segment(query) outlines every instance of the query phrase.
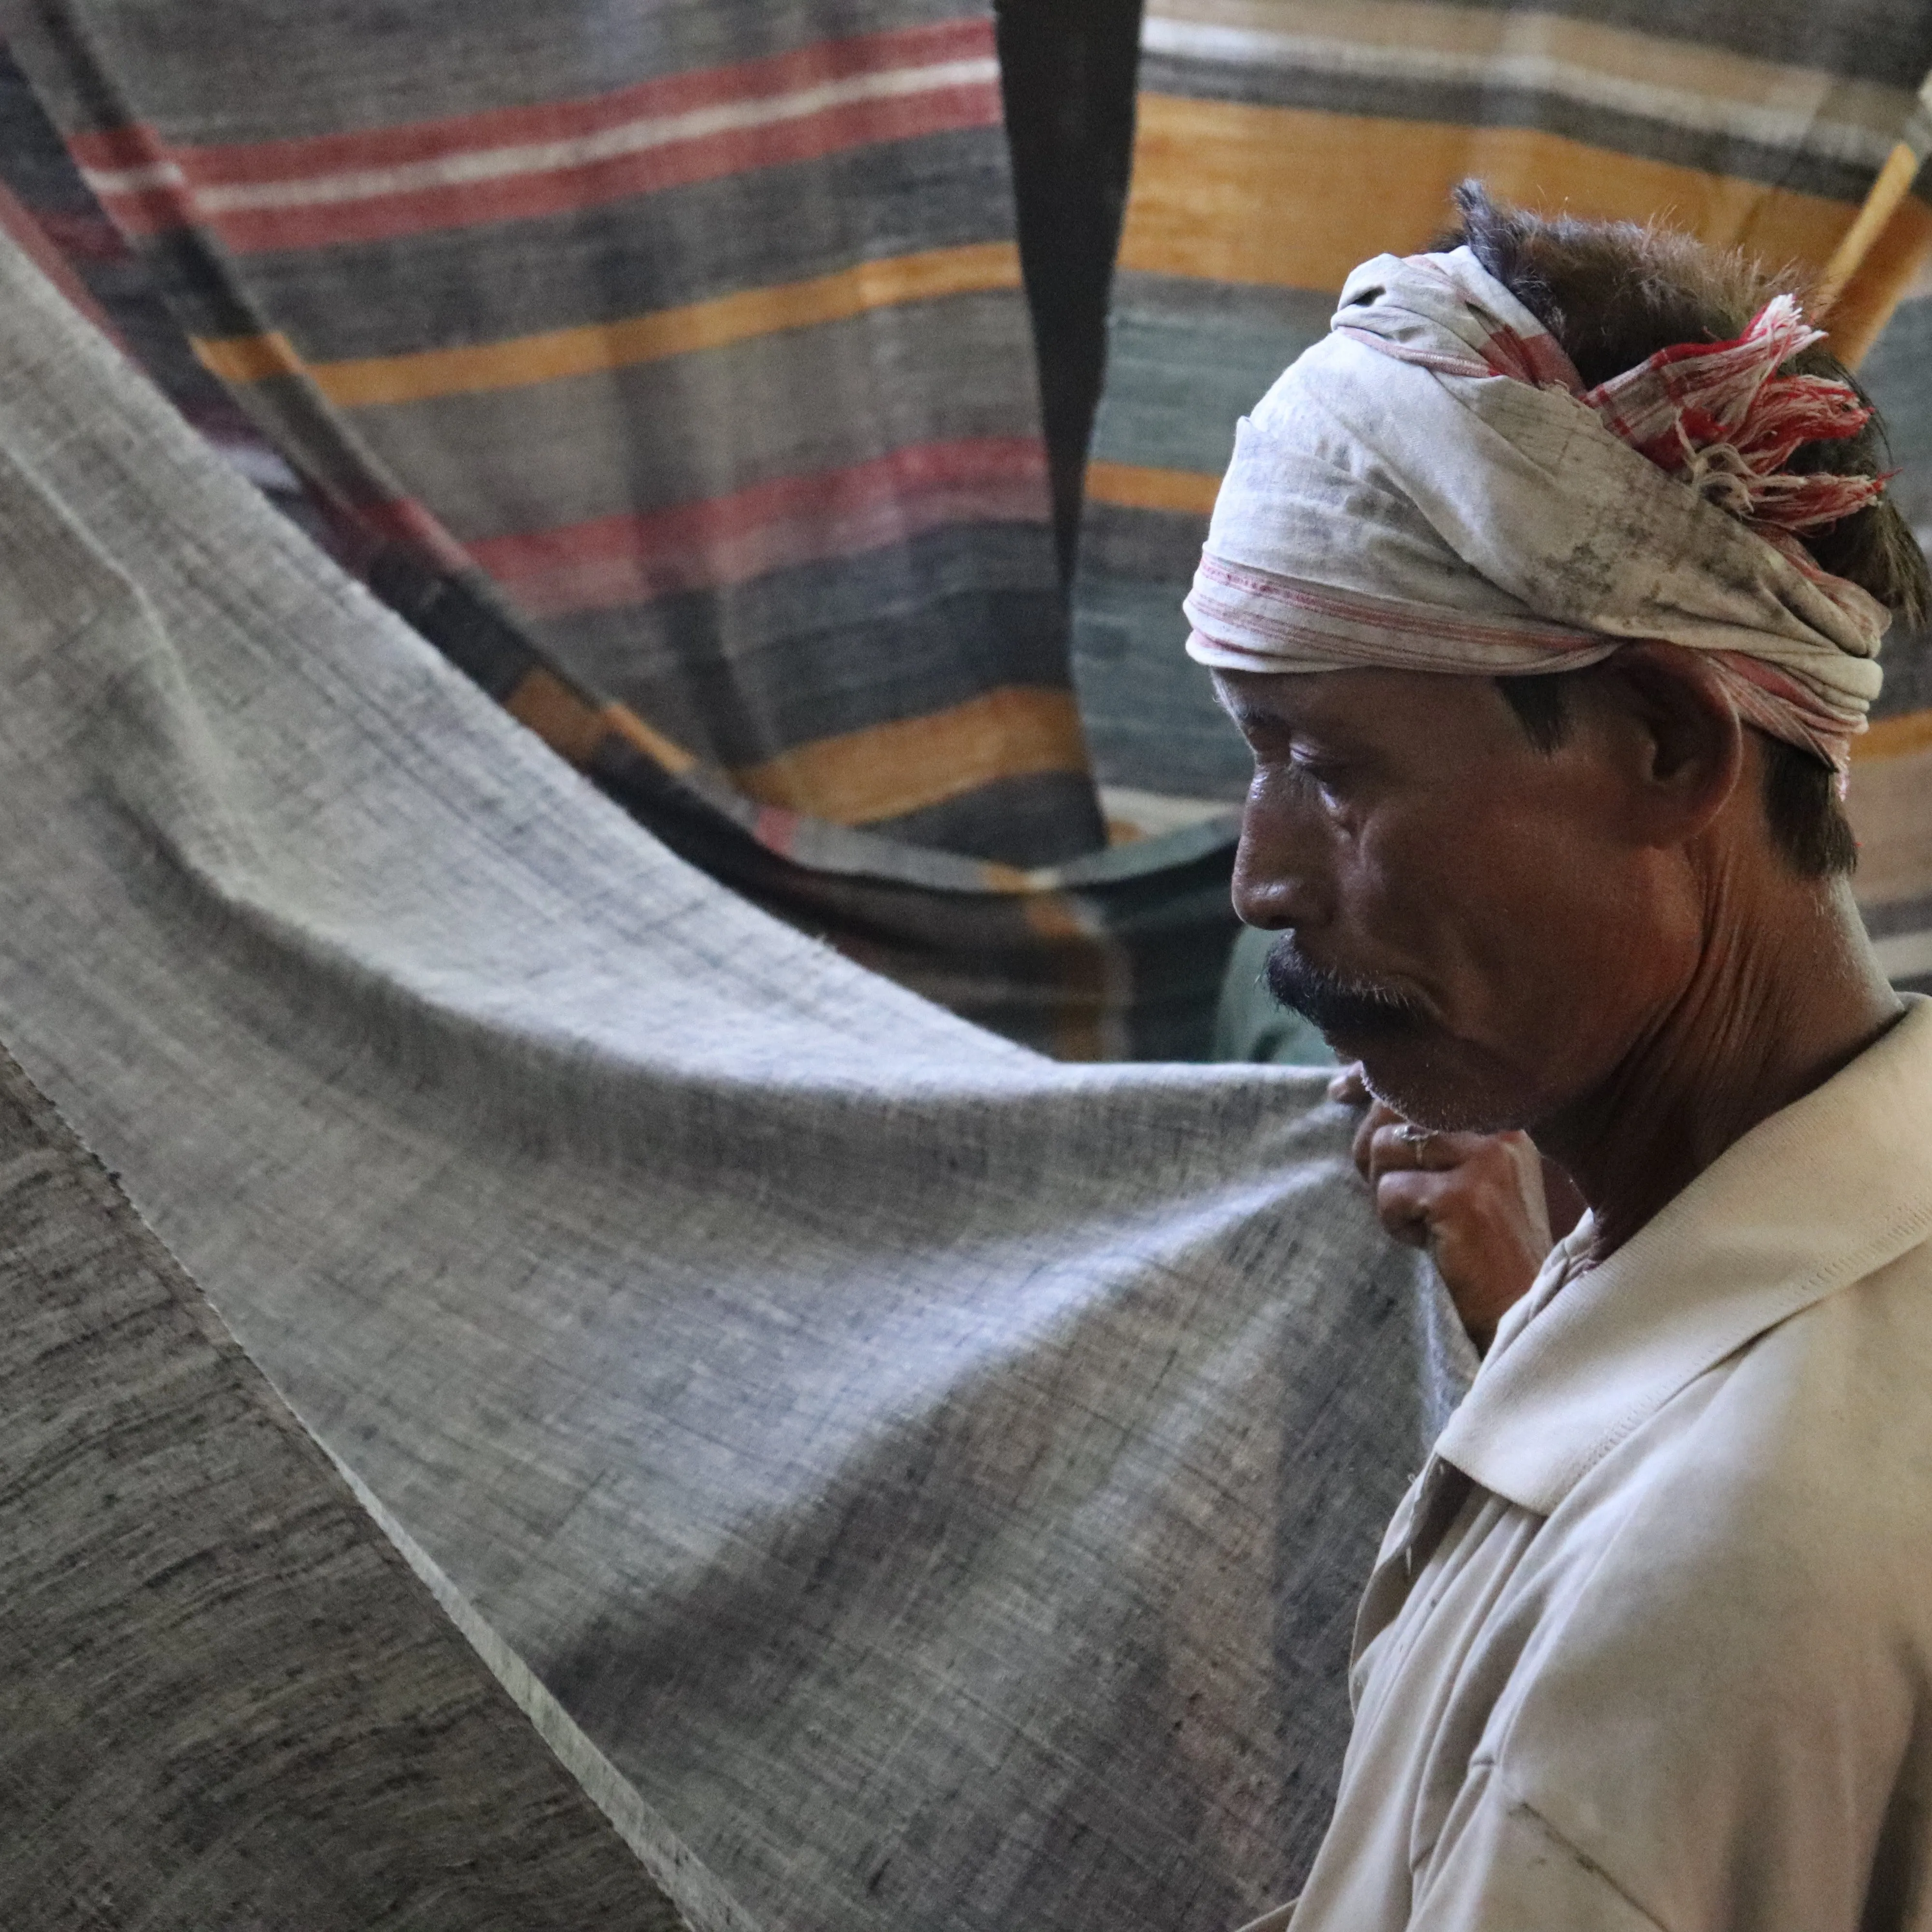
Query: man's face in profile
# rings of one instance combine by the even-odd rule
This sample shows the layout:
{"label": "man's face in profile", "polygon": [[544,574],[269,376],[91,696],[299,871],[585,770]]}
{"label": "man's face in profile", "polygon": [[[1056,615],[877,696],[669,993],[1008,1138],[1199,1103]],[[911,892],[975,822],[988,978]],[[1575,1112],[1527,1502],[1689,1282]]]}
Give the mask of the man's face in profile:
{"label": "man's face in profile", "polygon": [[1268,970],[1275,997],[1308,1015],[1342,1058],[1360,1060],[1373,1090],[1410,1118],[1432,1127],[1489,1131],[1534,1126],[1606,1079],[1668,996],[1696,926],[1683,854],[1644,845],[1626,830],[1636,739],[1610,706],[1582,703],[1568,738],[1551,752],[1534,747],[1492,680],[1484,676],[1364,670],[1311,674],[1216,674],[1217,689],[1256,758],[1235,872],[1235,905],[1248,922],[1280,932]]}

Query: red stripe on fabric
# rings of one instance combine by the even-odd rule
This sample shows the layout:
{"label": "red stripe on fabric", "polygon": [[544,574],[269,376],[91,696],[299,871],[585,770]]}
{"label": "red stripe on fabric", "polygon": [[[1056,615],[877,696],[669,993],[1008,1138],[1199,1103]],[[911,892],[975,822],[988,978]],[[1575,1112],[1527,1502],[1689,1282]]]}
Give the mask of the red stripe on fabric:
{"label": "red stripe on fabric", "polygon": [[79,134],[65,137],[66,145],[79,166],[85,169],[118,170],[157,165],[170,158],[166,144],[158,130],[146,123],[131,123],[107,130]]}
{"label": "red stripe on fabric", "polygon": [[990,16],[820,43],[784,55],[662,77],[606,94],[353,132],[250,144],[166,149],[153,130],[137,125],[74,136],[68,144],[83,167],[118,170],[171,158],[197,185],[263,183],[433,160],[458,152],[584,136],[625,122],[772,94],[864,74],[994,52]]}
{"label": "red stripe on fabric", "polygon": [[763,806],[758,808],[754,824],[754,836],[759,844],[780,856],[790,856],[801,821],[800,814],[780,807]]}
{"label": "red stripe on fabric", "polygon": [[856,554],[951,524],[1046,521],[1051,514],[1044,448],[1035,438],[988,438],[914,446],[841,470],[776,480],[724,496],[654,512],[614,516],[556,530],[496,538],[471,544],[470,556],[531,615],[548,615],[624,605],[665,595],[742,582],[778,568]]}
{"label": "red stripe on fabric", "polygon": [[37,216],[4,185],[0,183],[0,230],[13,239],[68,301],[84,316],[124,352],[126,344],[120,333]]}
{"label": "red stripe on fabric", "polygon": [[194,208],[190,196],[180,188],[160,186],[127,194],[99,193],[99,202],[124,235],[142,236],[196,226]]}
{"label": "red stripe on fabric", "polygon": [[550,215],[741,172],[808,160],[848,148],[999,124],[1001,110],[998,83],[991,82],[857,104],[760,128],[675,143],[569,169],[351,201],[206,214],[178,195],[103,196],[103,201],[124,227],[140,233],[192,220],[213,231],[232,253],[248,254],[382,240],[404,235]]}
{"label": "red stripe on fabric", "polygon": [[476,567],[471,556],[428,508],[412,500],[360,498],[343,506],[357,522],[374,534],[406,547],[447,570],[459,572],[472,571]]}
{"label": "red stripe on fabric", "polygon": [[37,212],[35,218],[40,226],[64,255],[90,262],[124,262],[130,254],[122,232],[101,214],[91,209]]}

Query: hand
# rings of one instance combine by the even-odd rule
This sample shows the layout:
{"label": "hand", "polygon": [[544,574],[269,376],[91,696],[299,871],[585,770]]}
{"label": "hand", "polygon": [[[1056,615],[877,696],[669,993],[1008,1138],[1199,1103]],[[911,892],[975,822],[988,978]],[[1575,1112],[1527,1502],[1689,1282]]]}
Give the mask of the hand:
{"label": "hand", "polygon": [[1478,1352],[1487,1350],[1502,1316],[1528,1290],[1553,1244],[1544,1163],[1532,1141],[1522,1132],[1420,1134],[1391,1108],[1369,1095],[1357,1066],[1339,1072],[1329,1086],[1330,1097],[1354,1104],[1370,1102],[1353,1141],[1355,1163],[1371,1188],[1378,1219],[1394,1239],[1429,1250]]}

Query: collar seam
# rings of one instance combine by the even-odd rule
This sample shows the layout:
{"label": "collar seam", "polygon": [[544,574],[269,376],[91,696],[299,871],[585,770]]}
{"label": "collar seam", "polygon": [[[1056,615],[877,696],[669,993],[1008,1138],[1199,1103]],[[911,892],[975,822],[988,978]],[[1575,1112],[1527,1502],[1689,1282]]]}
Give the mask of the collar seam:
{"label": "collar seam", "polygon": [[1791,1306],[1774,1319],[1760,1325],[1654,1398],[1648,1393],[1594,1441],[1590,1450],[1560,1478],[1550,1508],[1538,1512],[1547,1516],[1599,1463],[1676,1395],[1718,1365],[1804,1310],[1896,1261],[1932,1234],[1932,1201],[1919,1204],[1850,1256],[1801,1279],[1791,1294]]}

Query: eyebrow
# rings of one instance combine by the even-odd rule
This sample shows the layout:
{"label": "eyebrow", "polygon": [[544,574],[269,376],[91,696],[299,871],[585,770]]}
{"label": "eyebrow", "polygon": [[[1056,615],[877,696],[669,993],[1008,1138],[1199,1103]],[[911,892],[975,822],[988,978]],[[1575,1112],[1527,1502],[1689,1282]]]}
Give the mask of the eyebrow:
{"label": "eyebrow", "polygon": [[1292,722],[1280,712],[1234,696],[1218,678],[1212,684],[1216,704],[1238,727],[1245,728],[1253,724],[1265,722],[1292,725]]}
{"label": "eyebrow", "polygon": [[1272,725],[1293,733],[1309,728],[1304,722],[1284,712],[1233,694],[1217,680],[1214,686],[1217,704],[1236,725],[1244,731],[1256,726]]}

